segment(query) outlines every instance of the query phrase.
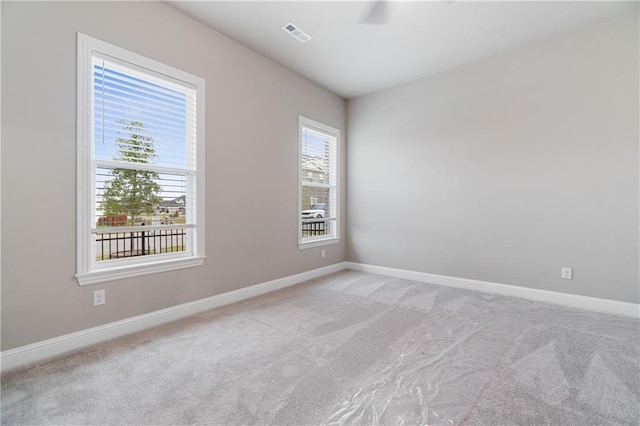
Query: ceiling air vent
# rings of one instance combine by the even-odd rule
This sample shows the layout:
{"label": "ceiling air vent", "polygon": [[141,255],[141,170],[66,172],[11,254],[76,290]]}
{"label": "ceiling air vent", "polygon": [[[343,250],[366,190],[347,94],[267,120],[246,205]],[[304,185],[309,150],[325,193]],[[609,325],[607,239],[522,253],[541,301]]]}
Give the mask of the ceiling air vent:
{"label": "ceiling air vent", "polygon": [[294,37],[299,41],[302,43],[305,43],[311,39],[311,37],[303,31],[291,23],[289,23],[281,28],[285,31]]}

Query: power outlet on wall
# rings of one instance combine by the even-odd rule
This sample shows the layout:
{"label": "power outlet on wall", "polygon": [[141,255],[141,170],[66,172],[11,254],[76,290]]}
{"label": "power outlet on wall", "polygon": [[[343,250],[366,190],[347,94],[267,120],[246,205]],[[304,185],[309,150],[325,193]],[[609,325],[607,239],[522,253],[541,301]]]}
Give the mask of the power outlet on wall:
{"label": "power outlet on wall", "polygon": [[562,279],[572,280],[572,268],[568,267],[562,267]]}
{"label": "power outlet on wall", "polygon": [[326,257],[326,254],[325,249],[322,249],[321,252],[321,257],[324,258]]}
{"label": "power outlet on wall", "polygon": [[104,289],[102,290],[98,290],[93,292],[93,304],[94,306],[103,305],[106,303],[105,296],[105,291]]}

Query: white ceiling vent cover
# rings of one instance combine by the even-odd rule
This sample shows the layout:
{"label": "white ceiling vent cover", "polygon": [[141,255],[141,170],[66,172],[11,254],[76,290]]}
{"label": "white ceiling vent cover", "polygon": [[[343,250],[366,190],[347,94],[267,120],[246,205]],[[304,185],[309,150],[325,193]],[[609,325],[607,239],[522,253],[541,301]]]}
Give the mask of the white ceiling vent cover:
{"label": "white ceiling vent cover", "polygon": [[288,23],[288,24],[282,27],[283,30],[291,35],[302,43],[305,43],[311,40],[311,36],[310,36],[293,24],[292,23]]}

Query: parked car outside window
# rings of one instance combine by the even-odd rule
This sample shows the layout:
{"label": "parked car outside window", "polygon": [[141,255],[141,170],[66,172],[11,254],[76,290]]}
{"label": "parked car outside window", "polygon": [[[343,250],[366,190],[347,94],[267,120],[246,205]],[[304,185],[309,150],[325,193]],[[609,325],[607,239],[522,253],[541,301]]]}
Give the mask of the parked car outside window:
{"label": "parked car outside window", "polygon": [[325,216],[326,210],[326,203],[318,203],[314,205],[309,209],[305,210],[302,211],[302,218],[304,219],[317,218],[322,218]]}

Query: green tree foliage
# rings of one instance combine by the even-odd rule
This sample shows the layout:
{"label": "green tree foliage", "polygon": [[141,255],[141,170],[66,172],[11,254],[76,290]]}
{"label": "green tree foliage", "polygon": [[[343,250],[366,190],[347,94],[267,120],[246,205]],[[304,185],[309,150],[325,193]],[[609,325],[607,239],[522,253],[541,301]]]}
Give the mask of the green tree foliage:
{"label": "green tree foliage", "polygon": [[[129,220],[129,224],[133,225],[135,217],[141,214],[151,214],[156,206],[162,201],[159,195],[161,188],[157,181],[159,177],[157,172],[145,171],[120,168],[112,169],[113,180],[106,182],[103,193],[103,202],[100,208],[106,216],[126,213]],[[123,136],[114,141],[118,148],[118,155],[113,159],[122,162],[149,164],[157,156],[155,152],[154,141],[152,137],[141,134],[144,127],[142,122],[133,121],[129,122],[122,122],[124,129],[120,132]]]}

